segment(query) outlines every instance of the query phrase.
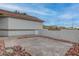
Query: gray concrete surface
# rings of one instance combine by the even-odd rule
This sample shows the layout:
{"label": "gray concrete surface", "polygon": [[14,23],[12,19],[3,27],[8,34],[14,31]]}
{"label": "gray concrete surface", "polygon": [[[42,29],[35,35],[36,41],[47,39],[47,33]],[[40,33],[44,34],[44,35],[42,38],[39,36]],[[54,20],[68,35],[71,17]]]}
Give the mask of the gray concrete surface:
{"label": "gray concrete surface", "polygon": [[72,45],[72,44],[67,43],[59,41],[53,40],[47,38],[39,37],[25,38],[21,39],[13,38],[8,38],[4,37],[6,38],[1,38],[4,39],[5,43],[5,47],[10,47],[16,45],[20,45],[26,48],[26,50],[34,56],[63,56]]}

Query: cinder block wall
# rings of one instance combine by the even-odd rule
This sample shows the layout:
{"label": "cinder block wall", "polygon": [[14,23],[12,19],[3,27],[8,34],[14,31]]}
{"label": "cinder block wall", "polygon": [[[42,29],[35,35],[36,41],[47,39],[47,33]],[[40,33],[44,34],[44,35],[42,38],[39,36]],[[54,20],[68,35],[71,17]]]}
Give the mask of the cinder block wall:
{"label": "cinder block wall", "polygon": [[79,30],[67,30],[55,31],[42,30],[40,30],[39,33],[41,35],[50,37],[54,38],[59,39],[70,41],[79,43]]}

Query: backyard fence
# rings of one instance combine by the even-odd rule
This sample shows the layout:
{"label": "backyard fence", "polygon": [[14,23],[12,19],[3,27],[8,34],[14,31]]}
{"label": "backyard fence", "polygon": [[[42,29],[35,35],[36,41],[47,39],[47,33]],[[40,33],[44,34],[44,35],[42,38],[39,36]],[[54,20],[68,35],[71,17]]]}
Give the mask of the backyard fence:
{"label": "backyard fence", "polygon": [[51,31],[47,30],[39,30],[39,35],[47,36],[50,37],[54,38],[59,39],[70,41],[79,43],[79,30],[63,30],[57,31],[53,31],[49,30]]}

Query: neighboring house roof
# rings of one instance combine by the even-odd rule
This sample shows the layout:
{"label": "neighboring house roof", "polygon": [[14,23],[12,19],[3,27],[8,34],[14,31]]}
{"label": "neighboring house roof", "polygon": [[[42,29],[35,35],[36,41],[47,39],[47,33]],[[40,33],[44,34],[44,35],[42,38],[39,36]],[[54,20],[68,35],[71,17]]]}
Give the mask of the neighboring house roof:
{"label": "neighboring house roof", "polygon": [[22,19],[31,21],[40,22],[44,22],[44,21],[39,19],[39,18],[28,15],[27,14],[25,15],[14,13],[9,11],[3,10],[0,9],[0,13],[4,15],[0,16],[1,17],[10,17]]}

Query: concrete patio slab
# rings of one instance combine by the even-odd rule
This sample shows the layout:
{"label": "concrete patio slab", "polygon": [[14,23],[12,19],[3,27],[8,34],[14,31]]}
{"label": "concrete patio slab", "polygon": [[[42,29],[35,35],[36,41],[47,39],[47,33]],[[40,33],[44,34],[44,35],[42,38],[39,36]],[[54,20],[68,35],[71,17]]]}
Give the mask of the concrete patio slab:
{"label": "concrete patio slab", "polygon": [[[73,44],[59,41],[61,41],[53,40],[52,39],[44,38],[44,37],[31,37],[31,38],[23,38],[23,39],[12,38],[10,37],[10,38],[4,37],[4,38],[2,38],[2,39],[4,39],[4,42],[5,42],[5,47],[11,47],[16,45],[20,45],[23,46],[28,52],[31,53],[33,56],[62,56],[65,55],[66,52],[67,52],[67,50],[69,50],[69,49]],[[1,38],[0,39],[1,39]]]}

